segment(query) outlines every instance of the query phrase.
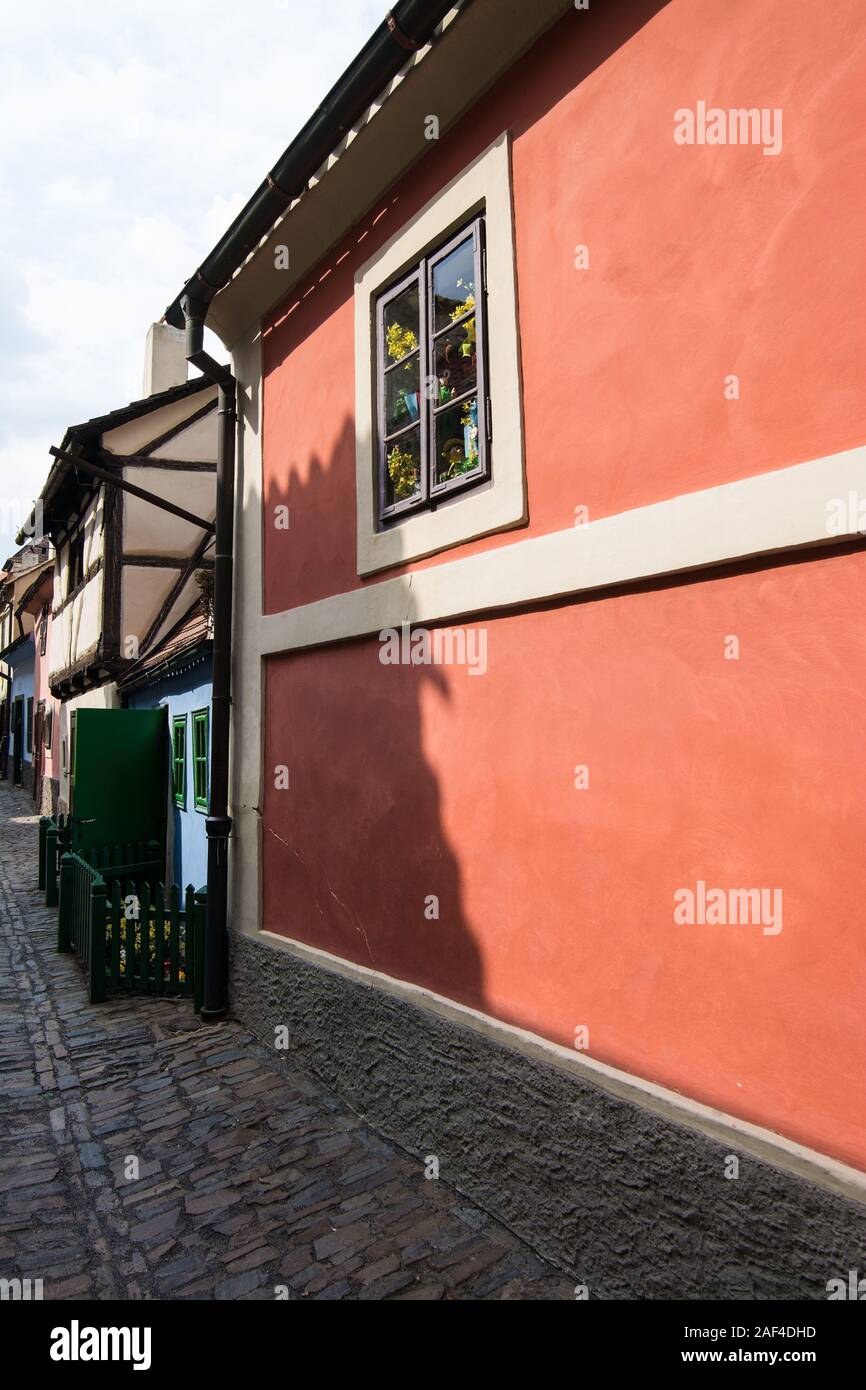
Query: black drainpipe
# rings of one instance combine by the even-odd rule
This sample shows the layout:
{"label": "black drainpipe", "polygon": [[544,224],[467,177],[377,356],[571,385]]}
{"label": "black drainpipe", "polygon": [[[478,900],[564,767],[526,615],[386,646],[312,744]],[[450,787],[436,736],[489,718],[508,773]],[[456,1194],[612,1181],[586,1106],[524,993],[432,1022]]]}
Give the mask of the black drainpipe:
{"label": "black drainpipe", "polygon": [[181,303],[186,323],[186,359],[219,387],[213,610],[213,666],[210,753],[210,798],[206,827],[208,851],[206,924],[204,954],[203,1020],[216,1020],[226,1013],[228,1001],[227,907],[228,887],[228,840],[232,825],[228,810],[231,703],[231,676],[235,454],[237,411],[237,382],[228,368],[215,361],[202,347],[206,305],[185,295]]}
{"label": "black drainpipe", "polygon": [[230,739],[234,491],[237,384],[231,373],[203,350],[203,329],[210,302],[290,203],[298,195],[354,123],[406,61],[408,54],[427,43],[455,0],[396,0],[395,4],[207,258],[166,311],[165,322],[186,329],[186,358],[219,387],[219,423],[213,624],[214,628],[210,808],[206,824],[208,838],[207,915],[202,1018],[219,1019],[227,1010],[227,853],[231,822],[228,812],[229,743]]}

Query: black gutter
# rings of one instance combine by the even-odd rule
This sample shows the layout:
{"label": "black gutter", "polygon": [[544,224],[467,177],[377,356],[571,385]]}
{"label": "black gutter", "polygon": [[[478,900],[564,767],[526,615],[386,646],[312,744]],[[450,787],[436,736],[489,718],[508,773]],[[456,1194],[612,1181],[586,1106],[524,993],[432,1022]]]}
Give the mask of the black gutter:
{"label": "black gutter", "polygon": [[208,854],[202,1019],[215,1020],[225,1015],[228,1001],[228,839],[233,825],[228,810],[231,703],[231,672],[235,464],[237,382],[228,368],[215,361],[203,348],[204,311],[185,297],[183,309],[186,332],[186,359],[219,387],[213,606],[213,653],[210,734],[210,793],[206,827]]}
{"label": "black gutter", "polygon": [[309,182],[338,144],[406,62],[408,54],[424,46],[456,0],[397,0],[394,6],[269,173],[232,224],[165,312],[164,319],[177,329],[185,325],[184,298],[196,305],[202,318],[206,316],[207,306],[295,198],[301,195]]}

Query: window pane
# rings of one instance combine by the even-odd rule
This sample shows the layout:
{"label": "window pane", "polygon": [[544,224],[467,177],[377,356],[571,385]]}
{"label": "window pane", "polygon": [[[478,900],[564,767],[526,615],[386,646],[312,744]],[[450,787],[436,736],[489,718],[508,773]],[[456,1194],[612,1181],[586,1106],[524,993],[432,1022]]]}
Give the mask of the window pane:
{"label": "window pane", "polygon": [[193,762],[193,797],[196,808],[207,809],[207,769],[208,747],[208,717],[206,713],[198,713],[193,716],[192,734]]}
{"label": "window pane", "polygon": [[470,236],[437,264],[433,269],[434,331],[438,331],[445,327],[453,320],[474,307],[475,297],[474,240]]}
{"label": "window pane", "polygon": [[407,501],[420,495],[421,462],[420,457],[420,428],[415,428],[385,446],[386,475],[385,480],[385,505],[390,506],[394,504]]}
{"label": "window pane", "polygon": [[419,420],[420,410],[419,385],[420,363],[420,356],[417,352],[413,357],[395,368],[386,375],[385,434],[389,435]]}
{"label": "window pane", "polygon": [[479,466],[477,396],[443,411],[437,415],[435,423],[435,483],[439,484],[473,471]]}
{"label": "window pane", "polygon": [[476,342],[475,331],[476,321],[474,316],[435,341],[435,370],[438,381],[438,403],[443,403],[454,397],[464,394],[475,386],[476,376]]}
{"label": "window pane", "polygon": [[177,719],[173,726],[173,752],[174,756],[173,769],[173,785],[175,801],[181,808],[185,808],[186,787],[185,768],[185,746],[186,724],[185,719]]}
{"label": "window pane", "polygon": [[409,353],[418,349],[420,329],[419,322],[419,295],[417,283],[405,290],[386,305],[384,315],[385,348],[384,357],[384,365],[398,361]]}

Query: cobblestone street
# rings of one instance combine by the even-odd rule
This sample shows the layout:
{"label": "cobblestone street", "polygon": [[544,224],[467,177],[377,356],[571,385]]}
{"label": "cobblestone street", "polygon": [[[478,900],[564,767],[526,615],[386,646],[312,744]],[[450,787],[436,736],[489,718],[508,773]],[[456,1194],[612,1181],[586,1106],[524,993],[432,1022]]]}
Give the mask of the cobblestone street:
{"label": "cobblestone street", "polygon": [[[43,907],[36,886],[36,821],[29,798],[0,782],[0,1199],[0,1278],[43,1279],[45,1299],[273,1299],[282,1285],[293,1299],[556,1299],[574,1297],[571,1284],[441,1180],[425,1180],[423,1159],[406,1155],[385,1142],[311,1076],[292,1071],[290,1054],[270,1053],[233,1021],[202,1027],[186,1001],[126,998],[91,1007],[76,959],[56,953],[56,911]],[[139,1179],[125,1177],[125,1160],[139,1159]]]}

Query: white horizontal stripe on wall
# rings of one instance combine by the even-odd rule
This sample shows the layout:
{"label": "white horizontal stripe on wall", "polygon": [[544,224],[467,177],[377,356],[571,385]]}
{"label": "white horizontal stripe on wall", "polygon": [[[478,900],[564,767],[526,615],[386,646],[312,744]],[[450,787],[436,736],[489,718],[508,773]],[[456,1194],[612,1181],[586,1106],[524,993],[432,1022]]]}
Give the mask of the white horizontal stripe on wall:
{"label": "white horizontal stripe on wall", "polygon": [[[266,655],[364,636],[407,623],[435,623],[643,580],[808,546],[837,544],[857,537],[857,501],[863,500],[866,520],[866,446],[631,510],[576,527],[512,543],[478,554],[454,560],[261,618],[258,651]],[[846,513],[841,525],[831,530],[831,518]]]}

